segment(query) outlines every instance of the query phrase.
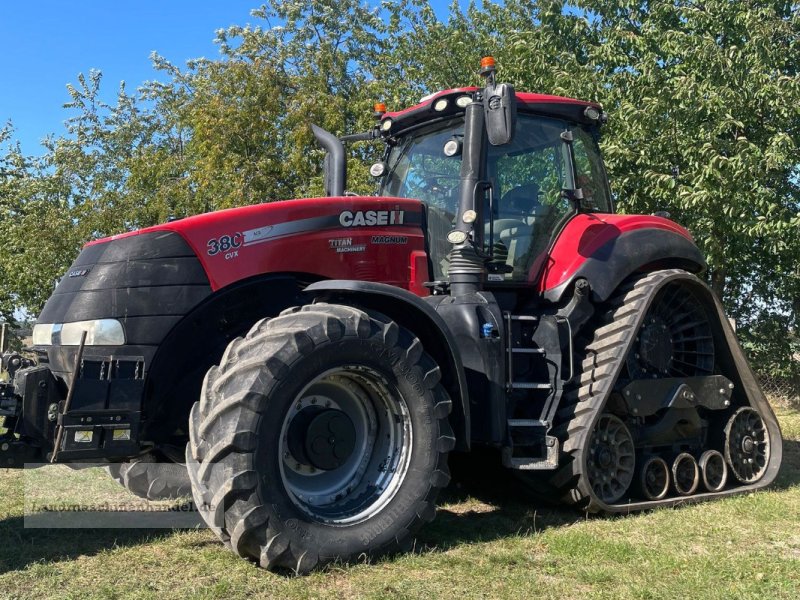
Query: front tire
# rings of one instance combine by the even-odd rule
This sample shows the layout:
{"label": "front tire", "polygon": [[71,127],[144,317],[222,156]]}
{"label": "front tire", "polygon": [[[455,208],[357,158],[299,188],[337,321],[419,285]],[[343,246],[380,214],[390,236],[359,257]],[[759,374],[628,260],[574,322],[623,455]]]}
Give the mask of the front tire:
{"label": "front tire", "polygon": [[387,318],[344,305],[313,304],[258,322],[245,337],[232,341],[218,367],[213,367],[206,376],[200,401],[192,409],[187,460],[194,498],[205,521],[233,551],[270,569],[290,569],[302,574],[337,559],[347,562],[365,556],[377,556],[409,547],[418,528],[435,517],[435,498],[449,480],[446,458],[455,441],[447,420],[452,404],[440,382],[440,371],[416,337]]}
{"label": "front tire", "polygon": [[160,461],[152,454],[147,454],[126,462],[109,464],[105,469],[114,480],[136,496],[151,500],[177,499],[190,495],[191,489],[188,473],[182,464]]}

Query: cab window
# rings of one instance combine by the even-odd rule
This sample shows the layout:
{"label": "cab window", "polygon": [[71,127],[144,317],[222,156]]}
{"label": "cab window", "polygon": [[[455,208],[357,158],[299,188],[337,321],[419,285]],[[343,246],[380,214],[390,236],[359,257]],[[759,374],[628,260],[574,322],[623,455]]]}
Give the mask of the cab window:
{"label": "cab window", "polygon": [[487,252],[490,248],[494,258],[490,266],[489,281],[526,283],[538,275],[551,239],[568,216],[577,210],[565,193],[568,147],[560,134],[568,130],[572,131],[574,140],[572,146],[576,170],[576,184],[592,192],[591,203],[587,202],[581,208],[597,210],[608,205],[605,193],[605,179],[593,139],[586,132],[561,120],[520,114],[514,139],[509,145],[490,147],[488,168],[496,200],[491,208],[493,218],[485,233]]}

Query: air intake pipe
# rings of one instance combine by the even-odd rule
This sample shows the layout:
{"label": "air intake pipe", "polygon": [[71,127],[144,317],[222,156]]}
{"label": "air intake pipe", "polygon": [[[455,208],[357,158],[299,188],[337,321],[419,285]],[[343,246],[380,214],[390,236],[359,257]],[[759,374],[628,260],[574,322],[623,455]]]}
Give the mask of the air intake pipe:
{"label": "air intake pipe", "polygon": [[[478,255],[476,247],[481,248],[483,239],[482,208],[483,191],[481,185],[487,150],[487,141],[483,107],[481,103],[474,101],[465,108],[465,118],[464,141],[460,177],[460,198],[457,223],[454,230],[447,238],[455,245],[449,255],[450,265],[448,275],[451,286],[451,295],[460,296],[472,294],[481,289],[485,267],[483,258]],[[463,218],[467,213],[473,213],[473,218]],[[473,227],[476,220],[480,227]]]}
{"label": "air intake pipe", "polygon": [[324,183],[326,196],[340,196],[344,195],[346,180],[346,157],[343,143],[336,136],[325,130],[317,126],[312,124],[312,131],[317,141],[327,152],[324,163]]}

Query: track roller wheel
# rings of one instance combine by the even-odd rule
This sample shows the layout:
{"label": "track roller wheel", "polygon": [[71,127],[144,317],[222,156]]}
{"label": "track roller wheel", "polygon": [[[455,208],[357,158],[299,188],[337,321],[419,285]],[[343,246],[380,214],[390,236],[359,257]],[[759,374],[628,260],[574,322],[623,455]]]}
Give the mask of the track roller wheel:
{"label": "track roller wheel", "polygon": [[764,423],[757,411],[749,407],[742,407],[731,416],[725,428],[725,458],[735,477],[742,483],[752,483],[757,481],[764,475],[770,456],[770,440]]}
{"label": "track roller wheel", "polygon": [[237,554],[267,568],[305,573],[335,560],[350,561],[410,548],[416,530],[434,518],[436,494],[449,482],[447,455],[456,443],[447,420],[452,404],[440,381],[440,370],[415,336],[386,317],[347,306],[320,303],[286,311],[276,318],[258,322],[245,337],[232,340],[219,366],[208,370],[200,401],[192,408],[187,462],[195,501],[207,525]]}
{"label": "track roller wheel", "polygon": [[603,502],[612,503],[617,501],[625,494],[633,480],[635,463],[635,451],[632,437],[625,423],[617,417],[611,414],[605,414],[600,417],[591,436],[589,453],[587,457],[587,466],[589,481],[595,493]]}
{"label": "track roller wheel", "polygon": [[637,477],[637,484],[639,493],[644,499],[651,500],[660,500],[666,497],[670,488],[670,469],[666,462],[662,458],[655,456],[650,456],[645,459],[638,470]]}
{"label": "track roller wheel", "polygon": [[673,483],[676,491],[679,495],[686,496],[692,495],[698,488],[700,481],[700,472],[696,459],[690,454],[685,452],[678,455],[675,459],[672,466]]}
{"label": "track roller wheel", "polygon": [[722,454],[715,450],[707,450],[701,456],[699,462],[699,466],[704,487],[711,492],[718,492],[724,489],[727,481],[728,469],[724,458]]}

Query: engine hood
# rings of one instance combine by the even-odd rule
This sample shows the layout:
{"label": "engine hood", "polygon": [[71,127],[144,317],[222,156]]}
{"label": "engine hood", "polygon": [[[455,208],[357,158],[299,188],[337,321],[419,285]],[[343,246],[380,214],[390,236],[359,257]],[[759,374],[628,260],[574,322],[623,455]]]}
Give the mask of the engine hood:
{"label": "engine hood", "polygon": [[400,261],[400,273],[386,254],[386,250],[392,248],[403,251],[424,250],[424,238],[421,227],[423,208],[418,200],[391,198],[347,196],[290,200],[230,209],[195,216],[91,242],[86,247],[131,237],[160,232],[172,232],[180,235],[200,260],[213,291],[243,279],[266,272],[289,272],[304,273],[324,278],[355,278],[402,284],[408,281],[408,260]]}

